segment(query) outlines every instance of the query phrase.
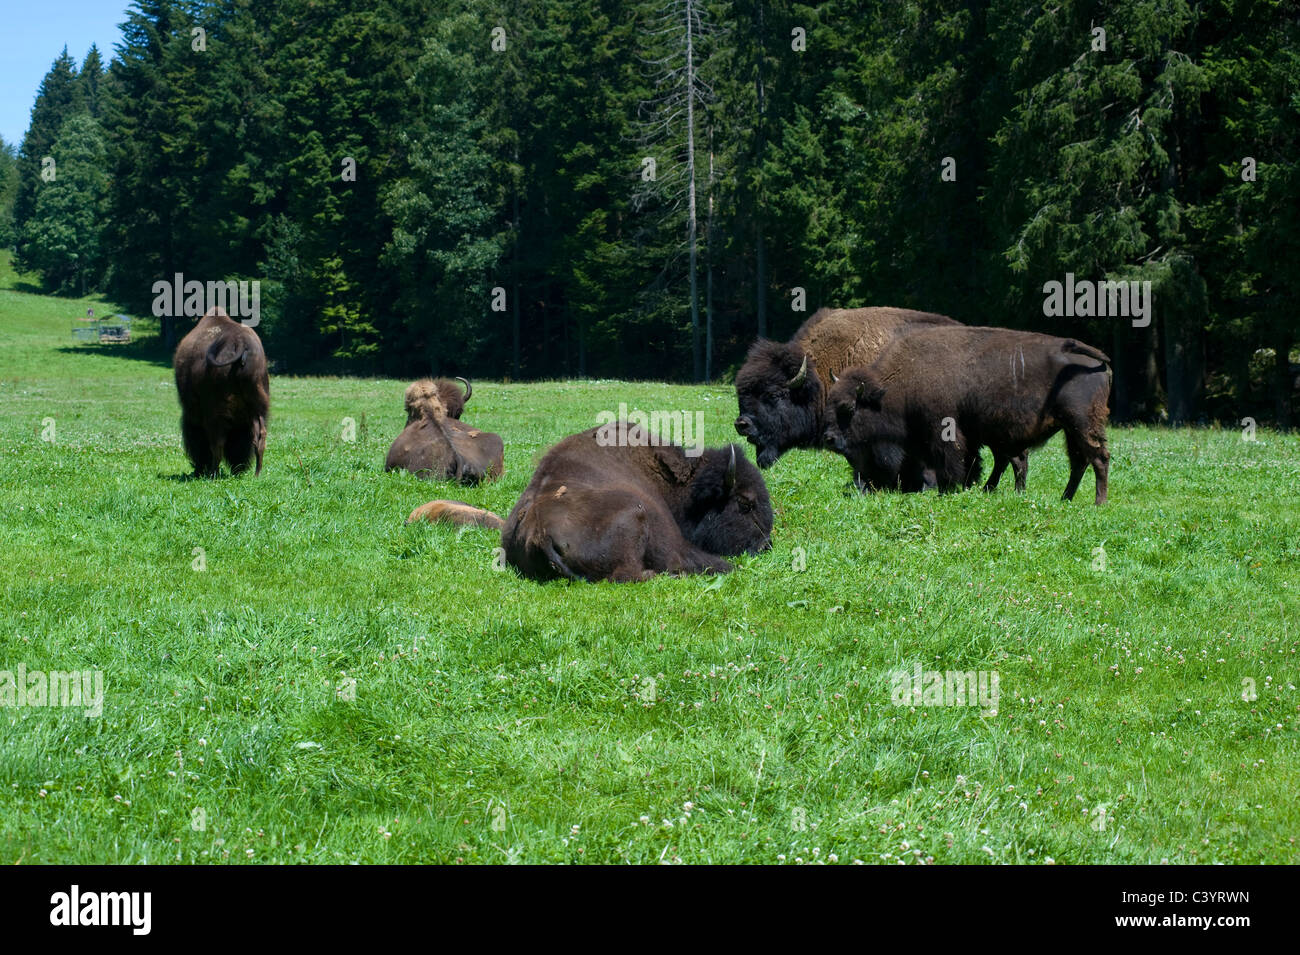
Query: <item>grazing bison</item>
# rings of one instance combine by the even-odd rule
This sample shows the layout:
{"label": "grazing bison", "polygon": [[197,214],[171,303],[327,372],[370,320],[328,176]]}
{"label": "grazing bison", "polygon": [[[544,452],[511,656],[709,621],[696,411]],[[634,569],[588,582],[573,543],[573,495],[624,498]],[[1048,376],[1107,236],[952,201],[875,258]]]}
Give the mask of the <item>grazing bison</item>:
{"label": "grazing bison", "polygon": [[990,447],[996,463],[984,489],[993,491],[1008,464],[1016,465],[1016,490],[1024,490],[1023,455],[1063,429],[1072,470],[1063,498],[1071,500],[1088,465],[1094,467],[1097,505],[1106,501],[1109,454],[1105,437],[1111,376],[1108,356],[1092,347],[1072,340],[1007,329],[956,326],[918,330],[891,343],[872,366],[849,369],[831,389],[825,443],[844,455],[867,483],[879,487],[916,483],[915,466],[908,473],[908,460],[931,472],[941,490],[970,485],[972,463],[980,446]]}
{"label": "grazing bison", "polygon": [[[677,445],[655,446],[642,427],[621,420],[565,438],[545,454],[525,491],[501,526],[505,559],[524,576],[537,580],[566,579],[640,581],[659,574],[726,573],[733,567],[722,555],[759,552],[769,547],[773,516],[763,476],[735,447],[707,449],[693,458]],[[417,509],[410,518],[497,526],[494,514],[456,502],[436,501]]]}
{"label": "grazing bison", "polygon": [[876,307],[853,309],[821,309],[809,318],[786,344],[761,339],[752,346],[736,378],[739,414],[735,422],[736,431],[756,447],[758,466],[768,468],[788,449],[820,447],[825,426],[825,398],[835,376],[852,366],[871,364],[895,337],[917,327],[956,326],[960,324],[942,315],[895,308]]}
{"label": "grazing bison", "polygon": [[178,395],[182,410],[181,425],[184,448],[198,476],[217,476],[223,458],[234,475],[246,470],[252,457],[256,457],[256,475],[262,470],[269,411],[269,379],[267,362],[259,336],[251,329],[233,320],[219,306],[210,309],[177,346],[173,361]]}
{"label": "grazing bison", "polygon": [[504,472],[504,446],[500,435],[472,428],[453,417],[443,400],[449,389],[458,414],[473,391],[467,382],[463,398],[459,388],[450,382],[424,379],[409,386],[405,394],[405,405],[408,415],[407,425],[390,447],[385,464],[385,470],[405,469],[425,479],[443,480],[448,479],[467,485],[494,480]]}

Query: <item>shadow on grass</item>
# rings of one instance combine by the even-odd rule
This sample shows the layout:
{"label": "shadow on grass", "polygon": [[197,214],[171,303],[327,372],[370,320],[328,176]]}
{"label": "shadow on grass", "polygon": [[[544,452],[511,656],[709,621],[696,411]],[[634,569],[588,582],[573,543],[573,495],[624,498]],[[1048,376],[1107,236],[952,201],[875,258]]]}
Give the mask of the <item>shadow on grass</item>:
{"label": "shadow on grass", "polygon": [[170,368],[172,364],[171,356],[167,351],[160,336],[154,335],[146,335],[126,343],[108,344],[99,343],[71,344],[58,347],[58,351],[65,354],[84,356],[88,355],[107,356],[143,362],[162,368]]}
{"label": "shadow on grass", "polygon": [[246,475],[251,478],[255,478],[250,469],[239,474],[232,474],[225,470],[216,475],[203,475],[197,474],[192,471],[174,474],[157,473],[159,479],[182,483],[198,481],[218,481],[223,482],[241,479]]}
{"label": "shadow on grass", "polygon": [[28,294],[46,296],[50,294],[38,284],[24,279],[15,278],[0,287],[6,290]]}

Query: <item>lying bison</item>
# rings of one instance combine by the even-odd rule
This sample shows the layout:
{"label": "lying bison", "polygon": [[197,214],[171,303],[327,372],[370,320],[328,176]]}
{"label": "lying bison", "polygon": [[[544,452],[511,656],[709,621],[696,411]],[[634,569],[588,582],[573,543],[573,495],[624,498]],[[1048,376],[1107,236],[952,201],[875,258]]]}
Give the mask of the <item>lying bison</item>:
{"label": "lying bison", "polygon": [[410,518],[501,526],[505,559],[525,577],[543,581],[552,579],[638,581],[660,574],[725,573],[733,568],[722,555],[759,552],[769,547],[773,517],[767,489],[760,473],[734,445],[706,450],[693,458],[677,445],[655,446],[641,426],[618,421],[565,438],[545,454],[526,489],[504,522],[490,513],[458,502],[434,501],[415,510]]}
{"label": "lying bison", "polygon": [[[385,470],[405,469],[425,479],[454,480],[465,485],[494,480],[504,472],[504,446],[500,435],[475,429],[457,420],[473,390],[467,381],[463,397],[459,388],[451,382],[425,379],[408,386],[405,395],[407,425],[390,447],[385,464]],[[447,397],[452,401],[451,408],[444,402]]]}
{"label": "lying bison", "polygon": [[[472,396],[472,385],[466,378],[456,377],[453,381],[445,378],[419,380],[407,389],[406,408],[408,415],[408,424],[420,415],[419,397],[433,392],[441,403],[447,417],[458,420],[462,417],[464,408]],[[464,391],[454,383],[458,381],[464,385]],[[414,395],[417,403],[413,406],[412,399]]]}
{"label": "lying bison", "polygon": [[269,411],[269,379],[267,362],[259,336],[251,329],[231,319],[222,308],[214,306],[178,344],[174,356],[175,379],[182,411],[181,426],[184,448],[198,476],[217,476],[223,458],[235,475],[247,469],[251,458],[256,455],[256,475],[262,470]]}
{"label": "lying bison", "polygon": [[1024,488],[1023,455],[1063,429],[1072,470],[1063,498],[1071,500],[1089,464],[1096,474],[1096,504],[1106,501],[1109,454],[1105,437],[1111,376],[1108,356],[1092,347],[1072,340],[1007,329],[956,326],[918,330],[891,343],[871,366],[848,369],[831,389],[825,443],[842,454],[867,483],[880,488],[917,482],[916,467],[932,472],[941,491],[970,484],[972,463],[981,445],[991,448],[996,463],[985,488],[993,491],[1008,464],[1016,464],[1017,490]]}
{"label": "lying bison", "polygon": [[787,344],[760,339],[752,347],[736,378],[739,414],[735,422],[736,431],[756,447],[758,466],[768,468],[788,449],[821,447],[824,423],[825,398],[834,376],[853,366],[870,364],[897,335],[917,327],[956,326],[960,323],[941,315],[896,308],[877,307],[853,309],[820,309],[805,322]]}

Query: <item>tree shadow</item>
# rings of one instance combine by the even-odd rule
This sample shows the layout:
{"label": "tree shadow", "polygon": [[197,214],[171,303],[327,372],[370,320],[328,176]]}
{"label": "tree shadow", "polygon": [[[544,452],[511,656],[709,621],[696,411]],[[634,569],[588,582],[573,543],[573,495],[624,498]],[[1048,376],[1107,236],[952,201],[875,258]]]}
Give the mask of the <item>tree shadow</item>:
{"label": "tree shadow", "polygon": [[102,343],[71,344],[57,347],[58,351],[65,354],[84,356],[89,355],[107,356],[143,362],[162,368],[171,368],[172,361],[160,336],[148,335],[133,339],[129,342],[108,344]]}

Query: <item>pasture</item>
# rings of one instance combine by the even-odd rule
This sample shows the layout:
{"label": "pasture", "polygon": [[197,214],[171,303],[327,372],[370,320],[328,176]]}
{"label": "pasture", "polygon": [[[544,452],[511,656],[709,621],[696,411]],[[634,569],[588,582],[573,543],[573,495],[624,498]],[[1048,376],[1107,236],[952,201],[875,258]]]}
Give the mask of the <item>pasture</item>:
{"label": "pasture", "polygon": [[[0,284],[0,670],[102,670],[103,714],[36,706],[0,708],[0,863],[592,862],[1293,863],[1300,861],[1297,658],[1300,593],[1300,436],[1260,430],[1252,443],[1234,429],[1112,428],[1111,503],[1093,508],[1091,471],[1074,503],[1059,502],[1068,467],[1060,435],[1030,457],[1029,492],[904,495],[847,493],[848,466],[828,453],[793,451],[765,473],[776,515],[771,552],[738,560],[735,574],[625,585],[532,584],[494,566],[495,531],[402,524],[414,505],[446,496],[506,514],[547,446],[617,408],[704,410],[707,445],[734,440],[732,388],[604,381],[475,384],[464,421],[504,436],[507,474],[496,484],[471,490],[381,471],[386,450],[403,425],[402,380],[274,377],[265,471],[260,478],[187,481],[171,367],[140,346],[73,346],[68,329],[89,304],[110,313],[107,302],[32,295],[5,264]],[[921,670],[996,671],[1001,694],[996,716],[970,706],[894,706],[890,672]]]}

